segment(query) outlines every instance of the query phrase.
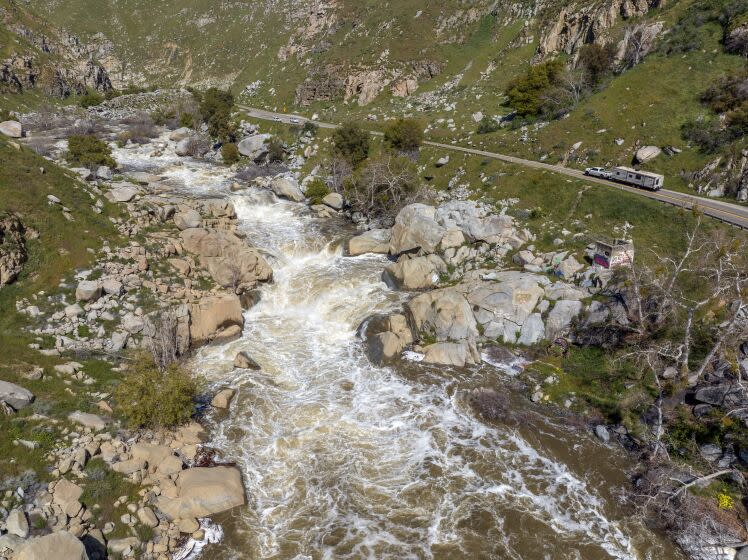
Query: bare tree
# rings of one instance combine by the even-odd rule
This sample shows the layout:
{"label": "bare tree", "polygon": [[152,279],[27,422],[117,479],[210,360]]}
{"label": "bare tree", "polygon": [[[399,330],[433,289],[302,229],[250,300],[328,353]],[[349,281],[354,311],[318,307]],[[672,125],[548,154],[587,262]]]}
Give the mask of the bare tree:
{"label": "bare tree", "polygon": [[169,309],[149,318],[149,324],[147,327],[147,332],[146,343],[153,357],[154,362],[159,371],[163,371],[171,364],[177,361],[179,354],[178,329],[178,320],[173,310]]}
{"label": "bare tree", "polygon": [[[748,282],[748,266],[739,245],[722,231],[703,232],[702,215],[698,215],[693,227],[686,235],[686,245],[678,256],[672,257],[650,248],[657,267],[636,264],[629,270],[626,299],[634,319],[634,328],[643,339],[672,323],[681,322],[683,331],[682,341],[670,344],[668,353],[684,377],[688,376],[689,384],[696,384],[723,346],[726,340],[745,335],[748,331],[748,311],[744,297]],[[693,327],[695,319],[706,310],[716,307],[723,308],[725,319],[713,328],[714,344],[694,373],[689,376],[693,342]]]}

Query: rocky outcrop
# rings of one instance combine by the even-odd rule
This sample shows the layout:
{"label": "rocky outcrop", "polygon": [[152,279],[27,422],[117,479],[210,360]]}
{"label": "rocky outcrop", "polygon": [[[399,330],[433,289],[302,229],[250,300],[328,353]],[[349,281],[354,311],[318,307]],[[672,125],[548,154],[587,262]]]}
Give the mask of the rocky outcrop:
{"label": "rocky outcrop", "polygon": [[383,274],[383,280],[392,287],[407,290],[416,290],[432,288],[438,285],[441,275],[447,273],[447,266],[438,255],[432,255],[411,258],[407,255],[402,255],[397,262],[387,266]]}
{"label": "rocky outcrop", "polygon": [[204,517],[225,511],[245,504],[245,496],[240,473],[237,468],[220,466],[211,468],[197,467],[184,470],[179,475],[176,482],[176,496],[172,498],[161,496],[157,499],[157,506],[161,511],[172,519],[192,519]]}
{"label": "rocky outcrop", "polygon": [[733,197],[742,202],[748,201],[748,150],[743,150],[738,154],[729,153],[718,157],[710,162],[702,169],[693,174],[690,184],[698,193],[714,197]]}
{"label": "rocky outcrop", "polygon": [[573,55],[577,53],[583,44],[592,43],[603,44],[609,39],[608,32],[620,20],[645,15],[650,10],[663,4],[665,0],[602,0],[604,1],[566,5],[558,13],[554,22],[541,37],[537,52],[537,58],[542,59],[550,55],[562,52]]}
{"label": "rocky outcrop", "polygon": [[89,560],[84,544],[77,538],[67,531],[62,531],[29,540],[20,547],[16,555],[16,560]]}
{"label": "rocky outcrop", "polygon": [[180,237],[185,250],[198,256],[202,265],[206,268],[215,282],[220,286],[234,289],[238,294],[254,288],[260,282],[266,282],[272,280],[272,269],[262,255],[255,249],[249,246],[239,237],[235,233],[228,231],[197,228],[189,228],[181,232]]}
{"label": "rocky outcrop", "polygon": [[8,214],[4,216],[0,216],[0,288],[14,281],[22,270],[23,264],[27,258],[27,254],[25,242],[25,237],[26,231],[18,216],[12,214]]}

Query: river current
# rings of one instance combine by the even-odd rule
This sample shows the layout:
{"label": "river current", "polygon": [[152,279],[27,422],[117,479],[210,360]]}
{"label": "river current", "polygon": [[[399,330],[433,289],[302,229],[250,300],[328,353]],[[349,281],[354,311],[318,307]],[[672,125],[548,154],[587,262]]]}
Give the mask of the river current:
{"label": "river current", "polygon": [[[212,445],[221,451],[223,460],[236,463],[243,473],[249,504],[216,518],[224,533],[219,543],[206,546],[199,557],[213,560],[426,559],[601,560],[605,559],[668,560],[682,558],[663,538],[645,528],[618,497],[631,464],[620,450],[607,448],[583,430],[570,429],[518,394],[508,393],[513,407],[523,421],[492,425],[477,418],[464,397],[474,387],[491,387],[507,393],[511,374],[487,364],[466,371],[425,367],[415,363],[396,368],[371,365],[356,335],[358,325],[371,314],[397,309],[409,295],[391,290],[379,279],[386,260],[383,256],[345,257],[341,242],[356,232],[342,220],[318,220],[305,206],[277,199],[257,188],[231,193],[229,172],[223,167],[176,157],[170,149],[155,159],[141,148],[117,150],[116,157],[129,170],[146,170],[167,177],[166,183],[178,193],[231,199],[248,242],[264,251],[274,271],[274,282],[261,287],[261,301],[247,312],[243,337],[226,345],[203,347],[190,363],[214,387],[234,387],[237,391],[229,414],[215,415]],[[244,350],[263,367],[258,371],[232,369],[233,357]]]}

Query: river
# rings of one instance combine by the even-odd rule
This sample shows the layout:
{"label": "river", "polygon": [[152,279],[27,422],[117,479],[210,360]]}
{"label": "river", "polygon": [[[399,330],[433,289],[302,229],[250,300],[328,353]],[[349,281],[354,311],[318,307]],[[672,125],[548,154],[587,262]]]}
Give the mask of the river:
{"label": "river", "polygon": [[[510,374],[487,364],[464,371],[407,364],[400,368],[371,366],[355,333],[360,323],[371,314],[396,309],[408,295],[390,290],[379,279],[386,260],[382,256],[344,257],[340,243],[354,232],[343,220],[318,220],[304,206],[280,200],[254,189],[231,194],[226,168],[177,158],[169,151],[162,157],[148,158],[146,149],[118,150],[115,156],[129,169],[147,170],[167,176],[173,189],[198,195],[230,197],[249,243],[265,250],[274,271],[274,283],[261,287],[261,301],[247,312],[243,337],[226,345],[202,347],[190,364],[214,386],[238,389],[229,414],[214,416],[213,446],[242,470],[249,504],[215,518],[224,530],[220,543],[207,546],[200,556],[211,560],[431,559],[601,560],[605,559],[670,560],[682,558],[664,538],[647,530],[620,501],[619,491],[627,486],[626,470],[632,465],[622,451],[604,446],[585,431],[573,429],[516,393],[509,397],[522,422],[491,426],[476,417],[463,396],[474,387],[490,386],[505,393]],[[262,366],[262,371],[233,370],[233,357],[244,350]]]}

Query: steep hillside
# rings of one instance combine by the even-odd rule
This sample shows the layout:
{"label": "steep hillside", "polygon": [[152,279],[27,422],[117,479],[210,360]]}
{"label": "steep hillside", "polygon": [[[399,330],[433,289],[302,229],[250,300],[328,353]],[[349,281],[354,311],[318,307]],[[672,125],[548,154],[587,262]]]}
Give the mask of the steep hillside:
{"label": "steep hillside", "polygon": [[21,94],[32,90],[54,98],[64,98],[74,94],[82,94],[89,90],[104,92],[112,89],[112,84],[105,69],[98,63],[94,52],[71,33],[57,28],[13,0],[1,0],[0,5],[0,93]]}

